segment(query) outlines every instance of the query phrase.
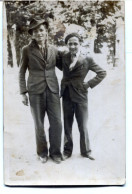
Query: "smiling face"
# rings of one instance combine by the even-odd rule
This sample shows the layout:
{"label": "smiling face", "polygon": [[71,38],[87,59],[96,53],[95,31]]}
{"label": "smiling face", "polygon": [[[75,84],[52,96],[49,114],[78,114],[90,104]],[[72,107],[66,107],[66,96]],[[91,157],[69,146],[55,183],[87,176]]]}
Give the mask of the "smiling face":
{"label": "smiling face", "polygon": [[67,45],[71,54],[75,55],[80,49],[81,44],[78,38],[76,37],[72,37],[68,40]]}
{"label": "smiling face", "polygon": [[32,38],[34,39],[40,44],[45,41],[47,34],[47,30],[45,25],[42,24],[33,29],[32,34]]}

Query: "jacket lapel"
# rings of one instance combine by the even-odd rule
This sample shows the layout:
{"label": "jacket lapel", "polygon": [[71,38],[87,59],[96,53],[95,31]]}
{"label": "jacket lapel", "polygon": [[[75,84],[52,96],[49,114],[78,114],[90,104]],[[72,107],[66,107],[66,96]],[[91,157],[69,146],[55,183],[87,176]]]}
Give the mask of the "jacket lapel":
{"label": "jacket lapel", "polygon": [[[77,69],[81,66],[83,65],[81,61],[83,60],[83,56],[82,58],[81,53],[78,58],[77,62],[73,69],[72,68],[71,72]],[[71,56],[69,52],[65,57],[65,63],[68,68],[69,68],[70,65],[72,61],[71,60]]]}
{"label": "jacket lapel", "polygon": [[39,50],[40,49],[35,48],[32,50],[32,54],[44,61],[44,58]]}
{"label": "jacket lapel", "polygon": [[53,55],[53,50],[51,46],[48,46],[47,53],[47,61],[49,62]]}
{"label": "jacket lapel", "polygon": [[32,54],[38,58],[39,58],[44,61],[45,61],[43,56],[39,49],[39,48],[35,40],[32,40],[31,44],[30,45],[31,50]]}
{"label": "jacket lapel", "polygon": [[69,67],[71,63],[71,57],[70,53],[67,53],[65,56],[64,62],[68,68],[69,68]]}
{"label": "jacket lapel", "polygon": [[72,71],[76,70],[77,69],[83,65],[82,63],[83,57],[82,58],[81,53],[78,58],[77,62]]}

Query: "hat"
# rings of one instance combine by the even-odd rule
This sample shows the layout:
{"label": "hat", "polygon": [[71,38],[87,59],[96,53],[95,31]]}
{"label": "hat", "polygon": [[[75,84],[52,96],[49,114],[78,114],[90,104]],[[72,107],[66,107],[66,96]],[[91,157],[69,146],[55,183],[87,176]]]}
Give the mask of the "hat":
{"label": "hat", "polygon": [[40,20],[34,19],[33,18],[30,22],[29,28],[28,31],[29,34],[32,35],[32,30],[42,24],[46,25],[47,30],[48,28],[48,21],[47,21],[43,19],[38,19]]}
{"label": "hat", "polygon": [[70,33],[72,34],[68,34],[65,38],[65,44],[67,44],[68,40],[73,37],[77,37],[81,43],[82,39],[79,34],[75,33]]}

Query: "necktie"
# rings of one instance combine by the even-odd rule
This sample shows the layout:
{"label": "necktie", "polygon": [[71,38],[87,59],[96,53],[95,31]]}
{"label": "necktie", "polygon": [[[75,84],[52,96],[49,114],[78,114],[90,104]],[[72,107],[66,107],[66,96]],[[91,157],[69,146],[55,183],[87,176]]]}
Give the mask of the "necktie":
{"label": "necktie", "polygon": [[44,48],[42,46],[40,49],[43,56],[44,56]]}
{"label": "necktie", "polygon": [[45,61],[47,57],[47,53],[46,48],[42,47],[40,48],[43,58],[44,56]]}

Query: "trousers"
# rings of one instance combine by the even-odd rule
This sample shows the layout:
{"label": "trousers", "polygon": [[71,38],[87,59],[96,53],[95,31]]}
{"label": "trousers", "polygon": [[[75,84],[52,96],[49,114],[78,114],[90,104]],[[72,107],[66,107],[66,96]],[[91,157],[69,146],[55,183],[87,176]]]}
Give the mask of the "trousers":
{"label": "trousers", "polygon": [[[36,140],[37,154],[40,156],[46,156],[49,154],[51,155],[49,156],[61,156],[61,139],[62,131],[61,114],[60,101],[59,94],[53,93],[50,90],[47,85],[47,87],[43,93],[41,94],[29,94],[29,98],[31,111],[33,117],[35,128]],[[50,127],[49,128],[49,140],[50,146],[48,151],[48,148],[45,131],[44,127],[44,123],[45,113],[47,113],[48,118]]]}
{"label": "trousers", "polygon": [[86,102],[83,103],[83,102],[80,103],[72,101],[72,100],[69,93],[69,89],[67,87],[64,92],[63,99],[63,104],[64,122],[64,154],[71,156],[73,149],[73,143],[72,132],[72,128],[73,124],[74,116],[75,115],[77,121],[78,127],[80,134],[80,149],[81,155],[84,155],[89,153],[90,151],[91,153],[89,140],[88,133],[87,121],[88,119],[88,103]]}

